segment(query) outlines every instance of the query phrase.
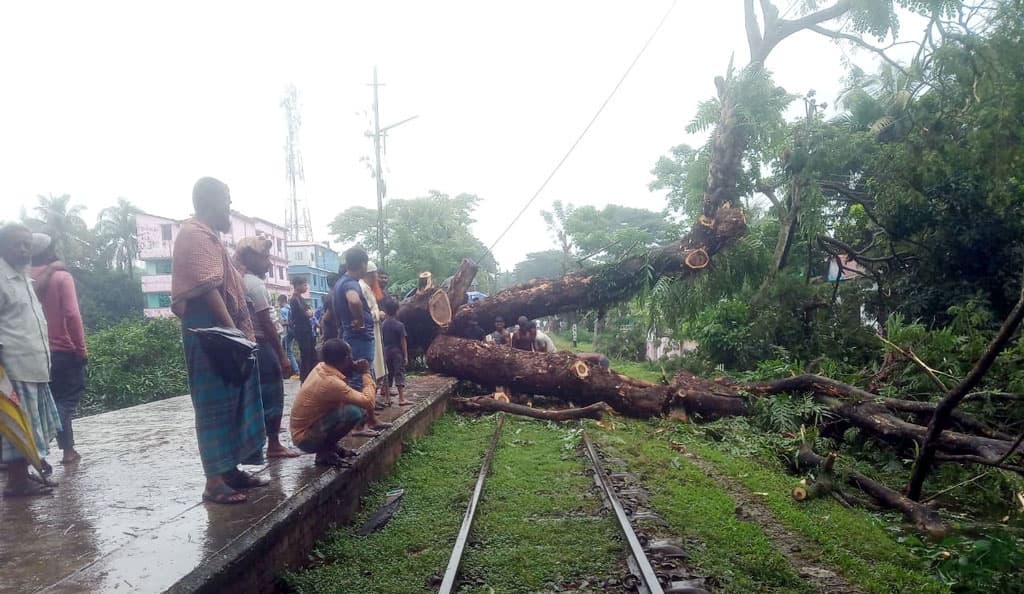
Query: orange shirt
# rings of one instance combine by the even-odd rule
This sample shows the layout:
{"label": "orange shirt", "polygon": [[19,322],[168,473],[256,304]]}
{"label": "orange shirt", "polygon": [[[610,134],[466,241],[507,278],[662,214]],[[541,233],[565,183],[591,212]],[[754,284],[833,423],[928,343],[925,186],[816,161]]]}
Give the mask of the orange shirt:
{"label": "orange shirt", "polygon": [[347,384],[345,376],[339,370],[324,363],[318,363],[303,383],[293,404],[290,416],[290,429],[293,442],[298,442],[304,439],[306,433],[319,419],[332,410],[344,405],[352,404],[364,409],[374,406],[377,387],[369,373],[363,375],[363,390],[361,394]]}

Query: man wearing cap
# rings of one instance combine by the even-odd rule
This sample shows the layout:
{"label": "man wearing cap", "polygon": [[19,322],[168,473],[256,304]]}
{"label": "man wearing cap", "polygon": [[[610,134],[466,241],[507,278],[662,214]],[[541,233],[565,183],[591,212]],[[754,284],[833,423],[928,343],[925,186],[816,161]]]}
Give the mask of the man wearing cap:
{"label": "man wearing cap", "polygon": [[299,452],[281,445],[279,437],[283,415],[284,399],[283,377],[291,374],[290,363],[285,353],[271,313],[273,309],[269,293],[263,280],[271,267],[270,252],[273,242],[263,236],[241,238],[236,246],[235,263],[242,274],[247,303],[252,317],[258,350],[257,354],[259,379],[267,437],[267,458],[298,457]]}
{"label": "man wearing cap", "polygon": [[[38,454],[42,457],[48,453],[48,445],[60,427],[60,420],[49,388],[50,372],[50,356],[46,318],[32,285],[28,269],[31,259],[33,240],[32,232],[22,225],[11,224],[0,227],[0,349],[0,359],[18,397],[20,408],[27,418]],[[8,478],[4,498],[48,494],[51,490],[50,486],[35,484],[29,481],[28,464],[23,454],[4,438],[0,443],[4,462],[8,465]]]}
{"label": "man wearing cap", "polygon": [[48,328],[48,342],[51,355],[50,388],[61,423],[61,429],[57,434],[57,444],[63,453],[61,464],[70,464],[79,461],[81,456],[75,449],[75,444],[72,421],[85,390],[87,355],[83,323],[79,308],[74,278],[59,264],[55,243],[50,236],[42,233],[35,233],[33,237],[32,276],[36,293],[42,305]]}
{"label": "man wearing cap", "polygon": [[220,233],[231,231],[229,188],[222,181],[207,177],[196,182],[192,196],[196,216],[184,223],[174,243],[172,263],[172,312],[181,319],[185,357],[194,409],[199,452],[206,480],[203,501],[234,505],[248,500],[243,490],[265,486],[267,482],[237,468],[239,464],[259,464],[263,462],[263,449],[266,433],[258,377],[255,371],[240,386],[223,378],[191,329],[217,327],[236,328],[251,340],[255,341],[253,325],[246,303],[244,285],[220,238]]}

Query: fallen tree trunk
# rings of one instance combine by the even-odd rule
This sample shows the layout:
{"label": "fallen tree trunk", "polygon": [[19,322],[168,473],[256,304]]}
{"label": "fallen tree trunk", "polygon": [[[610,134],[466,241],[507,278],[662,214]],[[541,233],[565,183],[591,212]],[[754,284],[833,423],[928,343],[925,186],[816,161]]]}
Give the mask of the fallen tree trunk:
{"label": "fallen tree trunk", "polygon": [[543,420],[560,422],[569,420],[586,419],[601,420],[605,412],[611,410],[610,406],[603,402],[598,402],[582,408],[574,408],[553,410],[534,408],[500,400],[487,396],[472,398],[453,398],[449,400],[459,412],[503,412]]}
{"label": "fallen tree trunk", "polygon": [[620,414],[640,418],[648,418],[664,414],[676,392],[672,388],[630,378],[593,364],[579,360],[572,353],[564,352],[547,354],[517,350],[494,344],[443,335],[436,338],[427,351],[427,363],[431,370],[488,386],[505,386],[512,391],[550,396],[583,405],[605,401]]}
{"label": "fallen tree trunk", "polygon": [[456,312],[448,333],[459,337],[479,339],[492,330],[495,318],[501,316],[507,321],[523,316],[534,319],[554,314],[602,307],[626,299],[639,291],[651,276],[680,275],[700,272],[709,265],[711,257],[746,231],[746,222],[742,211],[727,204],[719,208],[714,218],[697,224],[690,233],[675,243],[655,249],[646,254],[631,257],[617,263],[553,279],[535,280],[500,291],[483,300],[464,306]]}
{"label": "fallen tree trunk", "polygon": [[466,294],[478,270],[478,266],[471,259],[463,259],[447,290],[436,287],[420,291],[403,301],[396,318],[406,326],[408,348],[411,353],[422,353],[438,334],[447,329],[452,319],[453,311],[464,305],[467,299]]}
{"label": "fallen tree trunk", "polygon": [[[858,488],[884,507],[900,511],[906,519],[930,537],[938,540],[949,534],[951,530],[950,526],[940,518],[936,511],[927,505],[912,500],[876,481],[856,471],[850,470],[845,472],[847,484]],[[796,453],[797,470],[815,469],[824,466],[828,459],[819,455],[804,443]]]}

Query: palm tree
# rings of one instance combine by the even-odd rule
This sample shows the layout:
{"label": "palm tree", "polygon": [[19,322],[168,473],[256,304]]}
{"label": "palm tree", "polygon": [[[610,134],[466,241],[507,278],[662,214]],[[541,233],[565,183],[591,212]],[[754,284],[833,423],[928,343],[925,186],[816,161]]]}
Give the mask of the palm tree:
{"label": "palm tree", "polygon": [[128,271],[129,277],[133,278],[134,264],[138,252],[138,248],[135,215],[143,212],[124,198],[119,198],[116,206],[105,208],[100,212],[96,227],[96,234],[99,246],[108,263],[119,271]]}
{"label": "palm tree", "polygon": [[71,205],[71,197],[67,194],[57,195],[37,195],[38,204],[34,209],[35,217],[23,216],[25,223],[35,230],[45,232],[52,237],[58,249],[62,251],[65,258],[71,265],[82,266],[91,250],[88,239],[89,229],[81,215],[85,208],[81,205]]}

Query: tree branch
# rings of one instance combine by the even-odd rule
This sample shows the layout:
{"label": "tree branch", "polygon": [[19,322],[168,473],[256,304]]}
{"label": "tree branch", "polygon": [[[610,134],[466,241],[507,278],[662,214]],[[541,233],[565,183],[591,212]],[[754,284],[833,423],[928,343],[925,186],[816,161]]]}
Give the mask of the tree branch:
{"label": "tree branch", "polygon": [[744,5],[745,25],[748,44],[752,61],[754,56],[758,51],[763,41],[760,29],[756,18],[753,0],[745,0]]}
{"label": "tree branch", "polygon": [[866,42],[862,39],[854,35],[832,30],[816,25],[812,25],[805,27],[809,30],[829,38],[836,40],[845,40],[850,42],[877,55],[890,65],[898,70],[909,78],[910,74],[903,66],[888,56],[883,49],[874,46]]}

